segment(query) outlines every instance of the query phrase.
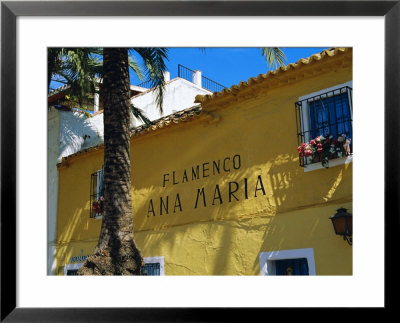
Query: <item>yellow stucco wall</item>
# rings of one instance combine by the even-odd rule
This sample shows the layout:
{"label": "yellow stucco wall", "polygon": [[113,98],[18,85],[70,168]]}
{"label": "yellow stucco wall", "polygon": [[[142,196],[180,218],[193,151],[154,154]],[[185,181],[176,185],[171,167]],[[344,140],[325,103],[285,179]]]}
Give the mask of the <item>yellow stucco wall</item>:
{"label": "yellow stucco wall", "polygon": [[[352,248],[334,233],[330,218],[339,207],[346,207],[352,214],[352,163],[306,173],[299,165],[297,150],[296,124],[294,104],[300,96],[352,80],[352,66],[323,63],[326,68],[318,76],[307,76],[304,70],[290,72],[296,80],[273,88],[259,86],[250,98],[217,105],[209,104],[200,116],[188,122],[184,122],[133,138],[131,144],[132,176],[132,196],[135,238],[144,257],[164,256],[166,275],[260,275],[259,252],[313,248],[317,275],[352,275]],[[89,217],[90,174],[102,167],[103,151],[99,150],[81,155],[59,169],[60,174],[57,263],[59,274],[64,264],[69,262],[70,257],[89,254],[96,243],[101,223]],[[199,178],[192,179],[192,167],[195,171],[199,165]],[[220,165],[220,173],[213,174],[213,162]],[[204,188],[205,204],[201,193]],[[160,197],[164,206],[160,209]],[[168,196],[168,215],[166,210]]]}
{"label": "yellow stucco wall", "polygon": [[100,230],[101,226],[101,221],[90,219],[89,216],[90,208],[89,210],[90,182],[90,175],[102,168],[103,162],[103,150],[97,152],[83,155],[78,159],[67,167],[59,169],[59,197],[58,208],[57,231],[57,243],[62,244],[76,241],[80,241],[89,239],[93,239]]}

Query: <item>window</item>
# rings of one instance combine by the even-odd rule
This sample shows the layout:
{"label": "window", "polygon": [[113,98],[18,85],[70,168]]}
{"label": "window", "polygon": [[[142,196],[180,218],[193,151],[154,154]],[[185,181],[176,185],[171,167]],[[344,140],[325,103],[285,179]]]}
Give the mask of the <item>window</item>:
{"label": "window", "polygon": [[298,258],[294,259],[290,259],[276,260],[275,263],[275,267],[276,275],[309,275],[308,264],[307,259],[305,258]]}
{"label": "window", "polygon": [[102,168],[102,169],[92,174],[91,175],[90,198],[90,217],[93,218],[98,218],[102,216],[103,210],[104,185],[104,168]]}
{"label": "window", "polygon": [[352,146],[352,82],[348,82],[340,85],[301,97],[295,104],[300,165],[305,166],[319,161],[323,162],[328,160],[347,156],[351,154]]}
{"label": "window", "polygon": [[263,275],[278,275],[276,276],[285,275],[315,275],[315,266],[313,248],[308,248],[306,249],[280,250],[281,251],[264,252],[260,253],[259,259],[260,261],[260,274]]}
{"label": "window", "polygon": [[72,270],[67,270],[66,276],[67,274],[67,276],[70,275],[79,275],[77,274],[78,270],[76,270],[78,269],[74,270],[70,269]]}
{"label": "window", "polygon": [[148,263],[143,266],[141,271],[141,275],[158,276],[160,276],[160,263]]}
{"label": "window", "polygon": [[316,100],[315,98],[308,102],[310,114],[311,129],[311,139],[321,135],[326,137],[331,135],[335,138],[339,137],[341,134],[346,133],[351,138],[352,131],[350,107],[348,95],[349,88],[341,88],[339,93],[326,97],[318,96]]}
{"label": "window", "polygon": [[145,265],[143,266],[141,271],[141,275],[156,276],[164,276],[165,272],[164,271],[164,257],[145,257],[144,260]]}
{"label": "window", "polygon": [[64,275],[66,276],[73,275],[77,275],[77,273],[78,269],[85,263],[79,263],[75,264],[66,264],[64,268]]}

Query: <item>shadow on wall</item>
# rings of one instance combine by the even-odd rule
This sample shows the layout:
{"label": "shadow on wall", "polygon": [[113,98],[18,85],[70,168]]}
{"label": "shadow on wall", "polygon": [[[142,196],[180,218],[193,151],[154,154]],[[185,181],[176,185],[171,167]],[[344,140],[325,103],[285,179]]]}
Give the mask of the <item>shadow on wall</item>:
{"label": "shadow on wall", "polygon": [[352,164],[346,164],[334,167],[321,169],[305,173],[303,168],[298,165],[298,158],[288,158],[274,160],[268,172],[269,181],[273,193],[272,198],[278,214],[279,213],[316,206],[316,205],[349,199],[352,195]]}
{"label": "shadow on wall", "polygon": [[[275,216],[271,217],[269,223],[264,229],[263,241],[257,253],[253,263],[254,271],[259,272],[260,266],[258,255],[262,252],[267,252],[288,249],[300,249],[313,247],[318,259],[324,258],[324,264],[315,262],[317,273],[327,275],[350,274],[348,268],[337,266],[338,262],[347,263],[351,257],[351,248],[339,237],[335,235],[329,217],[335,214],[337,207],[345,205],[351,208],[352,196],[352,164],[347,164],[305,173],[303,169],[297,164],[298,158],[285,161],[273,162],[268,174],[273,193],[268,203],[273,203],[276,209]],[[333,255],[334,250],[340,252]]]}
{"label": "shadow on wall", "polygon": [[60,134],[59,158],[73,154],[83,149],[98,145],[104,141],[103,130],[103,115],[101,114],[88,118],[81,113],[77,112],[61,111]]}
{"label": "shadow on wall", "polygon": [[[333,235],[332,225],[328,218],[335,213],[338,204],[351,203],[351,177],[352,168],[349,164],[306,173],[298,164],[298,160],[295,156],[283,155],[262,165],[258,164],[250,165],[236,173],[229,174],[222,182],[220,178],[208,178],[208,185],[223,184],[227,181],[239,181],[243,178],[262,172],[266,194],[247,201],[232,201],[228,210],[221,207],[215,207],[212,211],[212,218],[204,221],[194,221],[190,223],[179,224],[176,216],[168,218],[168,226],[156,231],[149,230],[141,233],[140,243],[143,250],[159,250],[160,254],[147,256],[169,255],[171,259],[166,259],[166,274],[169,269],[178,275],[199,275],[204,272],[213,275],[258,275],[260,270],[259,257],[260,252],[314,247],[317,240],[319,250],[335,250],[346,247],[339,238]],[[254,213],[248,215],[245,202],[251,203]],[[338,274],[333,269],[326,268],[326,274]],[[226,215],[234,211],[234,217]],[[190,211],[186,216],[190,218]],[[347,250],[344,257],[348,256]],[[334,263],[335,257],[331,257]]]}

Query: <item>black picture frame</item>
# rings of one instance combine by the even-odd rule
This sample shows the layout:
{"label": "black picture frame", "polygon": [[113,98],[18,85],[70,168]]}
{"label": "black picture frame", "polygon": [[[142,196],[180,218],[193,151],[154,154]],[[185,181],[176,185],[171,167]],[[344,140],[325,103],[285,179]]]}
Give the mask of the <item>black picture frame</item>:
{"label": "black picture frame", "polygon": [[[382,144],[385,148],[385,176],[384,180],[385,194],[385,254],[397,256],[396,243],[390,238],[398,234],[399,224],[399,147],[400,137],[398,133],[400,93],[400,7],[399,0],[392,1],[262,1],[100,1],[93,7],[94,1],[1,1],[1,8],[1,289],[1,322],[125,322],[132,321],[137,322],[148,321],[159,322],[172,321],[176,322],[197,321],[237,321],[237,312],[245,309],[217,308],[200,309],[188,308],[103,308],[16,308],[17,293],[16,288],[16,188],[16,165],[17,161],[16,148],[16,18],[20,16],[385,16],[385,137]],[[385,309],[391,309],[394,304],[390,302],[388,289],[397,285],[398,275],[386,256],[385,261]],[[261,311],[254,309],[246,309],[253,311]]]}

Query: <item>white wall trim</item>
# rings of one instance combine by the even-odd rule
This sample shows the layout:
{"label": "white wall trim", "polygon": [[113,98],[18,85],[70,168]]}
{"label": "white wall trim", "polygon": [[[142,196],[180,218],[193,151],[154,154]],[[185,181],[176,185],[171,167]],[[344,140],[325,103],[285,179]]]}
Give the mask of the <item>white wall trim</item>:
{"label": "white wall trim", "polygon": [[59,110],[52,107],[48,113],[47,142],[48,146],[47,153],[47,275],[55,275],[56,265],[56,252],[57,230],[57,220],[58,214],[57,210],[58,206],[59,175],[56,165],[59,151],[61,119]]}
{"label": "white wall trim", "polygon": [[[329,168],[345,164],[351,163],[353,160],[353,155],[349,155],[341,158],[331,159],[328,162]],[[322,162],[315,162],[317,163],[307,164],[309,165],[304,165],[304,172],[307,172],[316,170],[321,169],[326,169],[324,168],[326,167],[322,166]]]}
{"label": "white wall trim", "polygon": [[52,242],[48,242],[47,255],[47,275],[55,275],[56,265],[56,244]]}
{"label": "white wall trim", "polygon": [[338,84],[334,86],[317,91],[307,94],[303,96],[299,97],[299,101],[301,101],[307,99],[311,97],[317,96],[326,92],[334,91],[335,90],[343,87],[348,86],[351,88],[353,88],[353,81],[349,81],[341,84]]}
{"label": "white wall trim", "polygon": [[82,262],[83,263],[70,264],[66,264],[64,267],[64,276],[68,275],[67,274],[67,271],[70,270],[76,270],[80,268],[84,263]]}
{"label": "white wall trim", "polygon": [[164,257],[165,256],[161,256],[157,257],[144,257],[143,259],[145,264],[155,263],[159,263],[160,265],[160,276],[164,276],[165,274]]}
{"label": "white wall trim", "polygon": [[267,275],[275,275],[276,273],[274,261],[277,260],[287,259],[306,258],[308,263],[309,271],[309,275],[316,275],[315,266],[314,256],[314,252],[313,248],[307,248],[303,249],[299,249],[283,250],[268,252],[262,252],[259,254],[260,268],[260,275],[264,276]]}

